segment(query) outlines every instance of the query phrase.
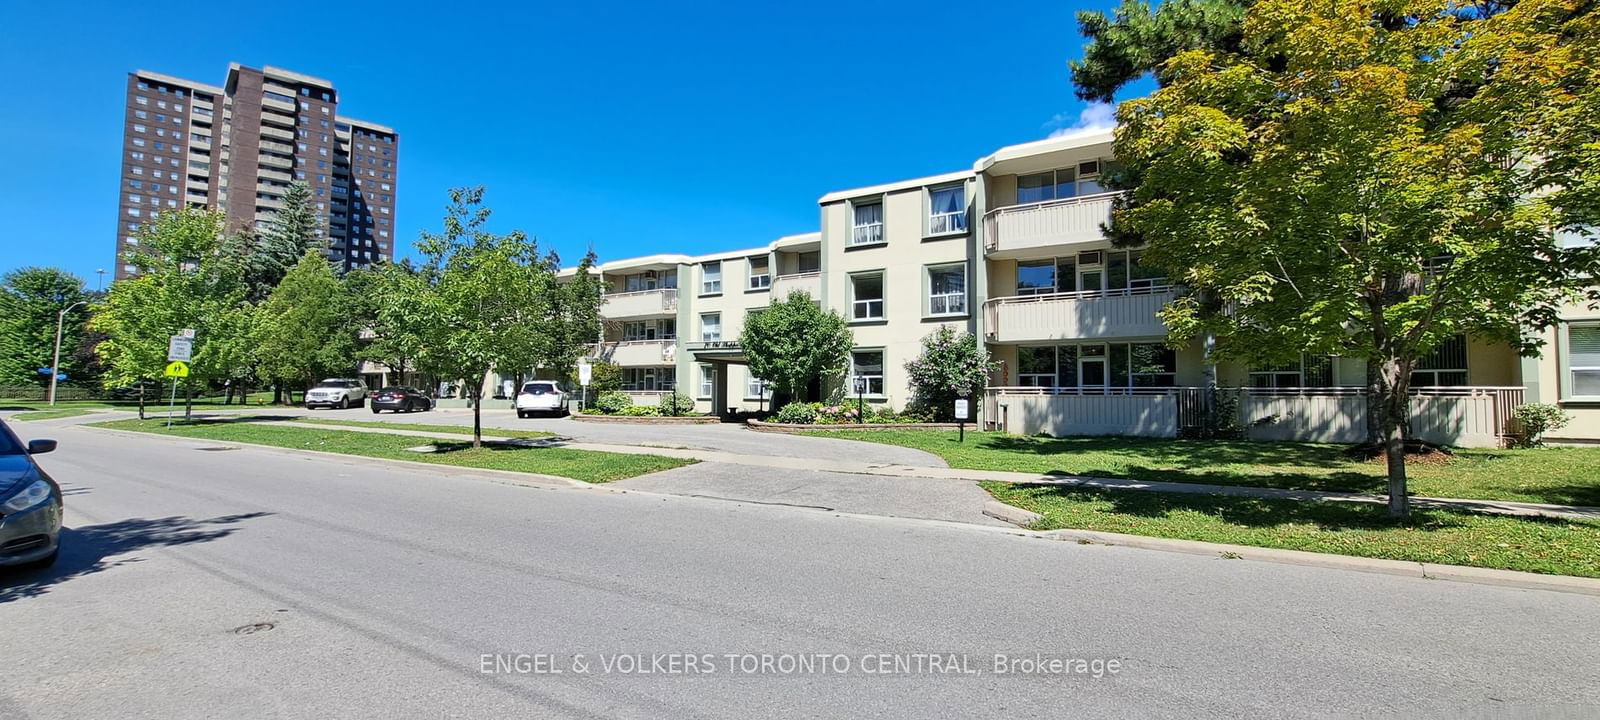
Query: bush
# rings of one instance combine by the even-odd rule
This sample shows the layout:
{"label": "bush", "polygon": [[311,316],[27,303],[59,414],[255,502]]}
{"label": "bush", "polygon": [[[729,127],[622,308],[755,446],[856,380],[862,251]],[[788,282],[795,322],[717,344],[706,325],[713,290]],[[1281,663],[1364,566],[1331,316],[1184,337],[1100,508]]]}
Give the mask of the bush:
{"label": "bush", "polygon": [[599,394],[594,403],[594,408],[602,414],[621,414],[627,409],[633,406],[633,401],[628,394],[618,391],[610,391]]}
{"label": "bush", "polygon": [[789,424],[815,424],[818,415],[817,408],[811,404],[799,402],[791,402],[783,407],[773,418],[774,422]]}
{"label": "bush", "polygon": [[1543,403],[1532,403],[1517,408],[1513,413],[1514,419],[1522,426],[1523,432],[1514,442],[1518,447],[1539,447],[1543,445],[1543,436],[1547,431],[1561,429],[1570,422],[1571,417],[1556,405]]}
{"label": "bush", "polygon": [[683,392],[674,392],[661,398],[660,405],[660,414],[664,416],[686,416],[695,414],[695,401]]}
{"label": "bush", "polygon": [[663,408],[658,406],[636,405],[630,405],[613,414],[629,417],[645,417],[660,416],[666,414]]}

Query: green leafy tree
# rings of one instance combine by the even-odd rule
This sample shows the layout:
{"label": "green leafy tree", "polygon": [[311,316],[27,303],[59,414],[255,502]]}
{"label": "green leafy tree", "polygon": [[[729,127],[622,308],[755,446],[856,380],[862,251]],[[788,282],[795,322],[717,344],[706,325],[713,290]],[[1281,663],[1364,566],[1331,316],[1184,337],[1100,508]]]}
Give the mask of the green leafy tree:
{"label": "green leafy tree", "polygon": [[810,382],[816,379],[838,380],[847,368],[853,337],[843,316],[831,310],[825,311],[806,292],[794,291],[781,301],[773,301],[767,308],[747,316],[739,341],[748,360],[750,372],[769,383],[776,395],[799,398]]}
{"label": "green leafy tree", "polygon": [[[597,360],[591,362],[591,374],[588,392],[591,397],[596,397],[601,393],[620,390],[622,385],[620,365],[607,361]],[[573,370],[566,375],[569,384],[574,387],[580,386],[579,377],[575,365]]]}
{"label": "green leafy tree", "polygon": [[981,393],[989,377],[998,367],[999,363],[991,359],[971,333],[957,333],[950,325],[944,325],[922,339],[922,350],[919,356],[905,364],[913,394],[913,403],[915,407],[941,421],[954,421],[954,400],[959,397],[972,397]]}
{"label": "green leafy tree", "polygon": [[347,273],[346,281],[357,278],[357,286],[350,290],[367,298],[371,334],[361,351],[363,359],[382,363],[396,375],[396,382],[402,382],[406,372],[415,370],[427,341],[424,324],[427,320],[429,279],[427,275],[408,261]]}
{"label": "green leafy tree", "polygon": [[1171,58],[1184,51],[1200,49],[1229,52],[1238,50],[1242,41],[1245,12],[1250,3],[1245,0],[1165,0],[1153,9],[1149,0],[1124,0],[1111,17],[1097,11],[1080,11],[1077,17],[1080,32],[1087,40],[1083,59],[1069,62],[1073,83],[1080,99],[1108,103],[1113,102],[1118,91],[1145,74],[1155,74],[1158,83],[1165,85],[1164,65]]}
{"label": "green leafy tree", "polygon": [[170,337],[184,329],[196,330],[189,376],[184,382],[185,390],[234,376],[240,363],[245,313],[243,270],[235,259],[220,251],[223,223],[221,213],[189,208],[163,212],[139,230],[137,249],[127,253],[123,261],[137,268],[138,275],[114,283],[89,323],[91,328],[108,336],[95,348],[107,368],[103,380],[108,387],[132,387],[161,382]]}
{"label": "green leafy tree", "polygon": [[[92,299],[79,278],[58,268],[24,267],[7,273],[0,280],[0,385],[49,385],[49,375],[38,370],[51,367],[56,339],[58,313],[74,305]],[[75,352],[83,340],[89,308],[80,305],[63,318],[61,341],[61,370],[73,381],[82,381],[82,372],[88,365]]]}
{"label": "green leafy tree", "polygon": [[1134,202],[1113,211],[1113,225],[1148,242],[1145,257],[1192,291],[1161,312],[1175,343],[1213,333],[1219,339],[1216,358],[1275,365],[1306,353],[1368,358],[1376,371],[1368,393],[1376,405],[1388,464],[1390,512],[1408,514],[1403,447],[1411,370],[1451,335],[1467,333],[1536,353],[1536,330],[1552,325],[1562,304],[1580,298],[1600,267],[1599,248],[1562,248],[1551,229],[1580,232],[1600,219],[1600,164],[1593,163],[1600,81],[1596,76],[1597,18],[1572,0],[1540,0],[1467,7],[1444,0],[1405,3],[1358,1],[1312,4],[1291,0],[1260,0],[1249,8],[1237,51],[1202,48],[1180,52],[1160,67],[1166,83],[1150,97],[1122,104],[1115,153],[1134,179]]}
{"label": "green leafy tree", "polygon": [[474,447],[481,447],[481,412],[484,378],[492,368],[512,373],[542,367],[564,374],[595,335],[582,336],[574,329],[587,322],[598,333],[598,317],[588,320],[573,316],[598,305],[598,299],[575,298],[557,282],[560,261],[553,253],[541,256],[536,244],[519,230],[500,236],[485,228],[491,212],[482,203],[483,187],[452,189],[441,232],[425,232],[418,246],[425,259],[424,272],[404,281],[422,300],[419,316],[424,335],[419,360],[422,367],[445,378],[462,378],[474,409]]}
{"label": "green leafy tree", "polygon": [[322,377],[350,375],[357,362],[356,330],[348,320],[351,309],[342,285],[329,262],[318,251],[308,250],[297,265],[290,270],[255,314],[252,337],[259,374],[294,387],[306,388]]}
{"label": "green leafy tree", "polygon": [[229,245],[228,249],[244,255],[249,298],[253,302],[262,302],[293,268],[297,266],[308,250],[324,251],[327,243],[319,232],[319,218],[312,203],[310,190],[304,181],[294,181],[286,189],[282,205],[261,230],[243,229],[236,233],[237,241]]}

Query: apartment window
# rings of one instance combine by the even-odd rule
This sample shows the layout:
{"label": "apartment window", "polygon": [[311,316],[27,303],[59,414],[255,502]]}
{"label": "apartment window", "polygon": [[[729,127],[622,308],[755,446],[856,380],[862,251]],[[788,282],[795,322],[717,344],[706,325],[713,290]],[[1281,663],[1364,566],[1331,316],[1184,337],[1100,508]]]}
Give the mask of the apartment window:
{"label": "apartment window", "polygon": [[852,394],[863,394],[869,396],[883,396],[884,392],[884,354],[882,350],[858,350],[851,353],[851,385],[849,389]]}
{"label": "apartment window", "polygon": [[1298,361],[1276,366],[1272,366],[1255,369],[1250,372],[1249,377],[1251,387],[1264,388],[1331,387],[1335,385],[1332,358],[1328,356],[1303,355]]}
{"label": "apartment window", "polygon": [[146,126],[141,124],[135,124],[132,126],[134,131],[142,133],[147,131]]}
{"label": "apartment window", "polygon": [[769,256],[757,256],[749,258],[749,289],[754,290],[769,289],[771,282],[771,276],[769,272]]}
{"label": "apartment window", "polygon": [[132,144],[137,147],[146,147],[146,140],[142,138],[132,138]]}
{"label": "apartment window", "polygon": [[885,317],[883,272],[876,272],[851,275],[852,299],[852,319],[857,321],[872,320],[880,320]]}
{"label": "apartment window", "polygon": [[722,331],[720,313],[707,313],[701,315],[701,333],[703,342],[720,342],[722,338]]}
{"label": "apartment window", "polygon": [[1101,193],[1104,189],[1099,181],[1103,162],[1098,160],[1082,162],[1075,168],[1066,168],[1038,173],[1018,176],[1017,204],[1027,204]]}
{"label": "apartment window", "polygon": [[703,399],[708,398],[712,398],[714,394],[715,378],[715,370],[713,366],[709,365],[699,365],[699,372],[700,375],[699,380],[698,397]]}
{"label": "apartment window", "polygon": [[935,316],[965,314],[967,310],[966,297],[966,265],[962,263],[927,266],[927,305],[925,309],[926,314]]}
{"label": "apartment window", "polygon": [[1057,355],[1055,347],[1018,347],[1017,378],[1019,385],[1029,387],[1056,387],[1057,367]]}
{"label": "apartment window", "polygon": [[1159,270],[1139,263],[1143,251],[1107,252],[1106,263],[1107,286],[1111,289],[1147,290],[1167,284],[1165,274]]}
{"label": "apartment window", "polygon": [[800,252],[797,257],[797,262],[798,272],[805,273],[820,272],[820,251]]}
{"label": "apartment window", "polygon": [[709,295],[722,293],[722,269],[720,260],[704,263],[702,267],[702,287],[701,294]]}
{"label": "apartment window", "polygon": [[1054,259],[1018,261],[1016,272],[1016,294],[1021,295],[1047,294],[1057,292],[1057,265]]}
{"label": "apartment window", "polygon": [[1432,352],[1419,359],[1412,374],[1411,387],[1423,387],[1464,386],[1468,384],[1467,345],[1465,336],[1457,335],[1448,339]]}
{"label": "apartment window", "polygon": [[130,216],[137,217],[141,216],[141,210],[138,208],[130,208],[132,207],[126,209],[126,214]]}
{"label": "apartment window", "polygon": [[138,105],[144,106],[148,106],[148,98],[141,96],[136,96],[135,100]]}
{"label": "apartment window", "polygon": [[929,190],[929,204],[928,235],[935,235],[966,232],[967,228],[967,221],[964,184],[948,187]]}
{"label": "apartment window", "polygon": [[1570,369],[1569,396],[1575,398],[1600,399],[1600,323],[1586,323],[1568,325],[1567,364]]}
{"label": "apartment window", "polygon": [[762,379],[747,373],[747,382],[745,394],[746,398],[759,398],[764,396],[766,388],[766,382]]}
{"label": "apartment window", "polygon": [[647,327],[647,323],[640,321],[629,321],[623,323],[623,341],[636,341],[654,339],[654,327]]}
{"label": "apartment window", "polygon": [[666,340],[670,340],[675,339],[676,319],[661,319],[656,321],[656,334],[659,339]]}
{"label": "apartment window", "polygon": [[861,246],[880,244],[884,242],[883,205],[881,201],[854,203],[852,207],[853,217],[853,233],[850,245]]}

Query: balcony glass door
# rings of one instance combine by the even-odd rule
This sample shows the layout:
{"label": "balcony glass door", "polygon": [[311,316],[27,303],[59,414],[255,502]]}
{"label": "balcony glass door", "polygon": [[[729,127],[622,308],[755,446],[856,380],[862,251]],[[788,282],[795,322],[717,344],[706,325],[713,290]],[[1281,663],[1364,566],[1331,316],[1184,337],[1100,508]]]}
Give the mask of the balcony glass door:
{"label": "balcony glass door", "polygon": [[1103,270],[1097,268],[1093,269],[1085,269],[1078,272],[1078,285],[1077,290],[1087,293],[1096,293],[1103,290],[1104,282],[1104,275]]}
{"label": "balcony glass door", "polygon": [[1106,347],[1102,345],[1084,345],[1079,348],[1079,378],[1081,386],[1086,390],[1103,391],[1107,384]]}

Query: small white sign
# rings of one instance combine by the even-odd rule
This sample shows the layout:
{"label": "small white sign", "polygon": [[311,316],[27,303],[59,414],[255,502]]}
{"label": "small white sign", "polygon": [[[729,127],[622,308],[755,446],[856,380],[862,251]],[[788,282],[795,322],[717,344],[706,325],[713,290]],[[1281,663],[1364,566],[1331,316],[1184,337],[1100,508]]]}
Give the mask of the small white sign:
{"label": "small white sign", "polygon": [[181,330],[177,336],[189,339],[195,339],[195,330],[191,328]]}
{"label": "small white sign", "polygon": [[592,365],[588,362],[584,361],[580,361],[578,365],[578,374],[580,385],[586,387],[591,383],[592,373]]}
{"label": "small white sign", "polygon": [[193,340],[182,336],[172,336],[169,341],[169,353],[167,359],[170,362],[174,361],[185,362],[191,361]]}
{"label": "small white sign", "polygon": [[956,400],[954,405],[955,417],[959,420],[970,420],[970,406],[969,399],[961,398]]}

